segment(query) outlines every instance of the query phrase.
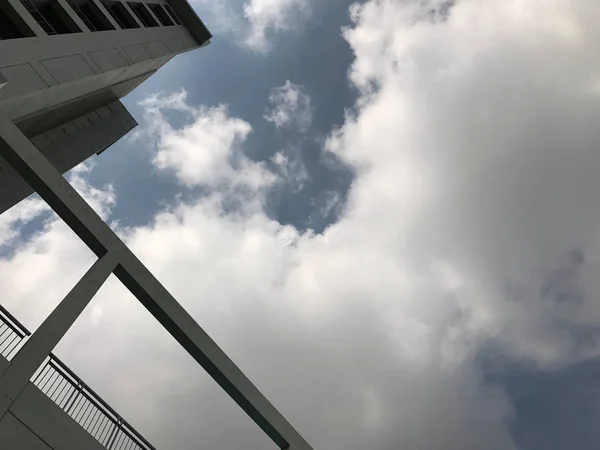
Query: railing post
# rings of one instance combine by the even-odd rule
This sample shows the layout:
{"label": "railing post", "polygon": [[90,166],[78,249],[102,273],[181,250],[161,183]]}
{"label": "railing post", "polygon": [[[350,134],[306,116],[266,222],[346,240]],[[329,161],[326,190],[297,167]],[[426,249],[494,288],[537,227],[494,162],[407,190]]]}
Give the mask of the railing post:
{"label": "railing post", "polygon": [[111,450],[114,443],[118,434],[118,431],[121,429],[122,425],[122,421],[119,417],[117,423],[116,421],[112,433],[112,434],[109,440],[107,447],[108,450]]}
{"label": "railing post", "polygon": [[70,410],[73,406],[79,395],[81,395],[82,386],[81,382],[78,382],[77,386],[71,394],[69,398],[65,404],[66,407],[64,412],[68,414]]}

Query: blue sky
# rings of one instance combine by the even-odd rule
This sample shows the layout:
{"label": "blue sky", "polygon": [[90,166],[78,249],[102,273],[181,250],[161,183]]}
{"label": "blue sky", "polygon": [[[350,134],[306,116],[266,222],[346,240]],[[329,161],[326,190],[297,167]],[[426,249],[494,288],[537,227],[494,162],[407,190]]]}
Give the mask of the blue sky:
{"label": "blue sky", "polygon": [[[594,0],[413,0],[318,1],[314,0],[196,0],[192,3],[215,36],[211,46],[177,57],[123,101],[141,124],[135,132],[69,175],[71,182],[316,449],[588,449],[598,442],[598,375],[600,232],[599,178],[600,65],[596,56],[600,6]],[[61,344],[57,353],[160,449],[231,448],[262,449],[274,446],[112,278]],[[88,268],[94,257],[58,219],[44,211],[44,203],[32,198],[2,216],[0,223],[0,281],[6,305],[33,330]]]}

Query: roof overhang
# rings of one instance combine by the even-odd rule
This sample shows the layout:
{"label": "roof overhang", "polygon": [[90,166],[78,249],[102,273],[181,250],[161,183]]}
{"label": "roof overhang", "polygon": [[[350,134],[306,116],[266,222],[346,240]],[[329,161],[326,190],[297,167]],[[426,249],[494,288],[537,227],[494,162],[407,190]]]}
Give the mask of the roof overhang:
{"label": "roof overhang", "polygon": [[189,3],[185,0],[169,0],[169,3],[184,25],[195,39],[200,47],[205,44],[211,39],[212,35],[211,33]]}

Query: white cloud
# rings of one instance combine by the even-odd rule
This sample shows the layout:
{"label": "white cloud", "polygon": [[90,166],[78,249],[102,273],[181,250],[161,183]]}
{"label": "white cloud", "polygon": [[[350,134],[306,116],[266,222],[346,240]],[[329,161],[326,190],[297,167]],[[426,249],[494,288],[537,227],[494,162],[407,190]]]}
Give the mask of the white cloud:
{"label": "white cloud", "polygon": [[40,198],[30,198],[23,201],[17,205],[0,215],[0,246],[2,246],[10,243],[20,235],[20,229],[19,227],[29,222],[42,213],[49,210],[48,206]]}
{"label": "white cloud", "polygon": [[292,192],[297,192],[301,191],[309,179],[309,176],[305,165],[300,156],[300,150],[292,146],[289,150],[276,153],[271,159],[275,166],[280,178]]}
{"label": "white cloud", "polygon": [[310,98],[303,87],[286,80],[285,84],[272,90],[268,100],[269,105],[264,116],[265,120],[274,124],[278,128],[287,128],[294,127],[303,132],[307,131],[311,124],[312,120],[312,112]]}
{"label": "white cloud", "polygon": [[[155,96],[142,102],[146,109],[146,125],[139,133],[155,139],[158,150],[154,158],[155,165],[160,169],[173,172],[182,183],[188,186],[201,185],[214,188],[235,187],[247,187],[254,190],[270,184],[273,179],[272,175],[264,169],[263,165],[252,161],[243,154],[240,147],[252,129],[248,123],[240,119],[230,117],[225,106],[210,108],[192,108],[185,103],[187,93],[183,92],[167,96]],[[178,129],[173,129],[164,114],[170,110],[184,112],[192,122]]]}
{"label": "white cloud", "polygon": [[[588,18],[600,8],[593,2],[554,1],[540,8],[535,2],[507,1],[457,1],[447,22],[423,13],[444,3],[431,1],[425,10],[416,4],[401,6],[392,1],[374,1],[352,8],[357,25],[345,34],[357,56],[350,76],[363,93],[359,108],[329,145],[338,156],[363,170],[351,193],[347,214],[356,231],[369,229],[384,246],[392,243],[420,274],[427,271],[431,261],[441,261],[463,280],[455,294],[454,306],[463,318],[461,330],[449,328],[453,340],[496,339],[514,354],[547,364],[597,353],[595,346],[583,349],[573,338],[568,327],[555,327],[555,323],[581,323],[576,317],[594,306],[593,295],[584,304],[560,303],[539,295],[550,275],[572,249],[583,249],[587,262],[594,252],[599,211],[595,205],[597,151],[594,146],[599,134],[593,124],[600,111],[586,86],[594,86],[600,74],[592,56],[597,26]],[[580,271],[596,269],[588,261]]]}
{"label": "white cloud", "polygon": [[[429,12],[443,2],[415,3],[375,0],[352,9],[353,25],[344,33],[357,57],[350,75],[361,94],[356,108],[328,144],[329,150],[356,168],[357,175],[340,219],[318,236],[276,223],[263,211],[265,189],[253,189],[240,208],[230,208],[222,201],[228,190],[212,189],[207,195],[158,214],[150,225],[129,230],[126,242],[316,448],[515,449],[507,424],[513,411],[500,389],[485,384],[474,359],[488,345],[499,346],[506,355],[544,367],[570,363],[597,353],[596,336],[584,343],[571,330],[600,323],[597,273],[600,266],[598,189],[600,107],[596,91],[600,74],[596,56],[599,5],[594,1],[538,3],[519,0],[461,1],[454,6],[449,17]],[[160,447],[184,450],[198,444],[228,448],[264,448],[266,444],[194,368],[190,360],[159,332],[114,282],[94,300],[103,310],[93,310],[78,324],[62,347],[70,362],[126,417],[138,417],[141,431]],[[181,98],[171,101],[194,117],[190,124],[178,130],[167,123],[160,103],[146,103],[155,132],[157,164],[187,183],[217,186],[245,172],[237,164],[226,168],[249,129],[223,110],[194,109]],[[85,262],[82,252],[54,244],[63,235],[48,227],[23,247],[24,255],[46,255],[45,266],[6,260],[0,270],[4,297],[24,315],[38,312],[21,305],[25,286],[28,298],[43,298],[48,289],[77,268],[55,263],[68,257]],[[192,150],[203,146],[215,152],[217,162],[199,162]],[[16,275],[27,268],[44,274],[28,281]],[[203,176],[196,176],[182,166],[186,157]],[[272,177],[259,167],[260,179]]]}
{"label": "white cloud", "polygon": [[309,6],[308,0],[248,0],[244,5],[244,15],[251,25],[245,41],[248,46],[256,51],[263,52],[269,50],[271,46],[269,38],[272,34],[293,28],[299,17],[306,16]]}
{"label": "white cloud", "polygon": [[93,166],[93,162],[87,161],[71,169],[68,179],[71,184],[77,191],[88,203],[101,218],[106,221],[109,218],[112,207],[116,204],[116,195],[112,185],[104,186],[101,190],[92,186],[85,180],[84,176],[92,170]]}
{"label": "white cloud", "polygon": [[226,0],[219,2],[214,2],[210,0],[194,0],[193,2],[214,32],[228,33],[241,45],[257,53],[265,53],[272,49],[274,39],[281,33],[296,28],[300,21],[310,16],[310,0],[248,0],[244,1]]}

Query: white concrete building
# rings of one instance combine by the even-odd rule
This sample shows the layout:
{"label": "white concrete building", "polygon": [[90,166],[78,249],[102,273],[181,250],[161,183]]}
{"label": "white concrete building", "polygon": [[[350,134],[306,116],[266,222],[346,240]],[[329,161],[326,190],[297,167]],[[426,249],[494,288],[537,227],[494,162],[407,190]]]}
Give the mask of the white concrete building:
{"label": "white concrete building", "polygon": [[[14,122],[62,174],[92,155],[100,153],[133,128],[137,123],[118,100],[140,84],[176,55],[208,44],[212,35],[185,0],[135,0],[131,1],[97,0],[1,0],[0,5],[0,92],[0,112]],[[0,168],[5,170],[0,178],[0,192],[6,192],[0,198],[0,213],[31,193],[31,189],[0,160]]]}
{"label": "white concrete building", "polygon": [[151,445],[51,352],[110,275],[114,274],[159,322],[281,449],[312,450],[308,444],[135,256],[61,175],[89,157],[102,152],[137,125],[119,100],[176,55],[209,44],[211,34],[186,0],[0,0],[0,214],[36,191],[99,258],[37,330],[32,335],[0,304],[0,450],[153,450]]}

